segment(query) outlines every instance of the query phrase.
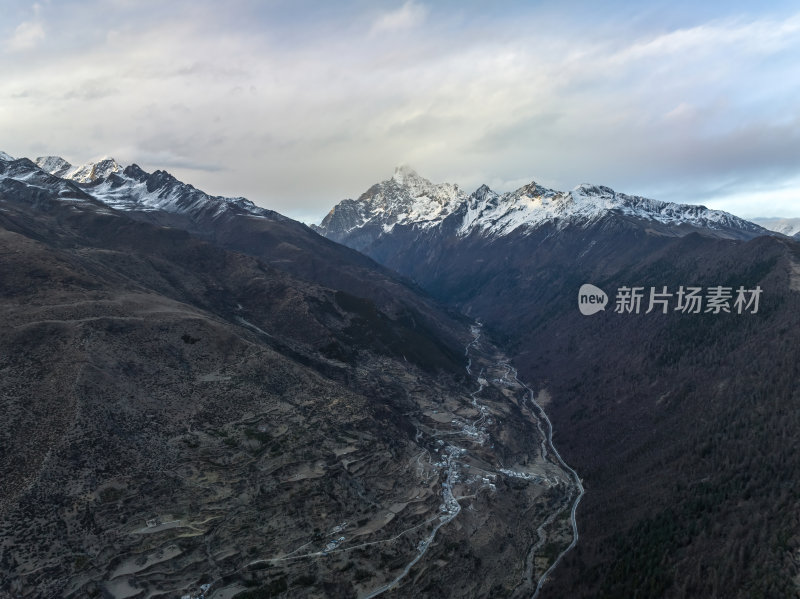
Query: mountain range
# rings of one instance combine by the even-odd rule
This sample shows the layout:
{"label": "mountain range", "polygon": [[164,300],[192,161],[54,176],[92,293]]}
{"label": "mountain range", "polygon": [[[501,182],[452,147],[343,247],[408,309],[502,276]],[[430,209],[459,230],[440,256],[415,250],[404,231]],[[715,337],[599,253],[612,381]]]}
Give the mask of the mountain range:
{"label": "mountain range", "polygon": [[696,206],[663,202],[617,192],[605,186],[583,184],[568,192],[553,191],[533,182],[512,192],[497,194],[484,184],[469,196],[454,184],[434,184],[420,176],[411,167],[403,166],[396,169],[392,178],[371,187],[356,200],[345,200],[336,205],[322,221],[317,230],[323,235],[369,253],[369,246],[382,237],[391,235],[396,227],[412,227],[419,230],[441,229],[462,238],[473,234],[495,238],[515,233],[530,234],[540,227],[553,225],[557,231],[571,226],[588,227],[610,214],[646,222],[653,230],[665,235],[681,235],[700,230],[725,238],[747,238],[768,233],[766,229],[725,212]]}
{"label": "mountain range", "polygon": [[[0,265],[5,331],[0,337],[3,409],[8,422],[0,438],[0,592],[13,597],[407,597],[791,597],[800,595],[800,496],[791,483],[800,471],[792,440],[800,433],[800,351],[796,316],[800,307],[800,243],[725,212],[643,198],[588,184],[563,193],[533,183],[501,195],[484,186],[469,195],[453,184],[433,184],[405,166],[355,199],[338,202],[318,227],[311,228],[240,198],[210,196],[164,171],[147,172],[106,158],[77,168],[55,156],[18,160],[0,152]],[[584,316],[579,291],[588,282],[606,296],[605,309]],[[688,289],[699,288],[702,307],[694,312],[683,304]],[[641,291],[641,305],[625,304],[625,289]],[[737,288],[761,303],[734,304]]]}
{"label": "mountain range", "polygon": [[574,539],[570,508],[579,498],[580,481],[555,453],[546,433],[546,419],[506,357],[479,326],[360,253],[323,238],[305,226],[243,200],[211,197],[162,171],[146,173],[134,165],[121,169],[112,160],[72,171],[59,159],[17,160],[0,154],[0,280],[4,328],[0,340],[1,398],[6,425],[0,434],[0,596],[19,597],[349,597],[399,593],[434,597],[531,595],[545,572]]}
{"label": "mountain range", "polygon": [[[605,187],[582,185],[565,194],[532,183],[502,196],[483,186],[468,196],[452,185],[434,185],[407,169],[398,169],[392,178],[371,187],[357,199],[339,202],[317,228],[322,234],[357,249],[416,282],[436,298],[484,322],[545,401],[555,429],[554,438],[566,459],[582,475],[587,492],[577,515],[582,537],[542,593],[549,597],[795,597],[800,591],[797,513],[800,497],[786,485],[800,469],[789,440],[800,433],[798,313],[800,309],[800,243],[732,215],[698,206],[670,204],[622,194]],[[688,312],[681,298],[693,286],[707,302],[713,291],[753,290],[763,301],[757,313],[739,313],[731,300],[718,309],[706,304]],[[592,283],[609,305],[587,317],[579,311],[579,290]],[[625,292],[642,294],[641,304],[625,304]]]}

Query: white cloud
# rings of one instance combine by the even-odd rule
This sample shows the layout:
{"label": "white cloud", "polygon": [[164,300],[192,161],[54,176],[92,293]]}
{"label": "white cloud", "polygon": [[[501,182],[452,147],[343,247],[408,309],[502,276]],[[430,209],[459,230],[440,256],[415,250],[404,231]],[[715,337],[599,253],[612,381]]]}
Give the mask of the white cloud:
{"label": "white cloud", "polygon": [[700,197],[698,203],[702,203],[711,208],[723,210],[734,213],[744,218],[771,217],[775,216],[787,218],[800,217],[800,179],[794,178],[793,180],[772,182],[772,185],[755,186],[752,190],[746,183],[741,189],[734,189],[729,194],[713,195],[706,198]]}
{"label": "white cloud", "polygon": [[408,0],[399,9],[385,13],[375,20],[370,32],[373,35],[380,33],[414,28],[424,23],[428,13],[428,9],[424,5],[418,4],[412,0]]}
{"label": "white cloud", "polygon": [[14,52],[31,49],[35,47],[41,41],[45,38],[45,31],[41,22],[35,21],[27,21],[20,24],[15,30],[13,35],[7,42],[7,48]]}
{"label": "white cloud", "polygon": [[[630,26],[624,35],[595,25],[587,35],[573,35],[523,19],[453,25],[458,19],[433,19],[437,6],[409,2],[374,19],[343,11],[340,22],[295,24],[260,22],[258,27],[222,27],[214,10],[181,11],[158,13],[109,14],[106,28],[97,24],[98,7],[87,1],[78,9],[48,17],[60,27],[48,27],[47,49],[0,58],[0,128],[9,154],[63,153],[75,161],[106,152],[149,169],[168,167],[175,175],[213,194],[241,195],[292,216],[326,213],[338,199],[355,196],[379,179],[388,178],[397,163],[408,162],[430,179],[457,182],[469,189],[486,182],[506,188],[531,179],[565,190],[585,180],[627,192],[689,202],[732,173],[774,186],[792,169],[791,160],[799,148],[797,98],[800,77],[798,19],[719,20],[671,31]],[[364,30],[402,35],[363,35]]]}

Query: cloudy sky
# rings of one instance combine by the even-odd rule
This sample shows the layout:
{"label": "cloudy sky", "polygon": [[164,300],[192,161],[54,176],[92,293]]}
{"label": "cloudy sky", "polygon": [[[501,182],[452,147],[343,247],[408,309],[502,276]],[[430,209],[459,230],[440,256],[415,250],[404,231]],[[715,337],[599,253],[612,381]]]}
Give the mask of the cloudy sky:
{"label": "cloudy sky", "polygon": [[704,204],[745,216],[800,216],[800,6],[795,2],[771,2],[759,9],[754,2],[595,2],[411,1],[201,0],[42,0],[35,2],[4,0],[0,29],[0,149],[16,157],[59,154],[74,164],[109,155],[149,170],[164,169],[212,194],[246,196],[259,204],[308,222],[320,219],[339,199],[357,196],[373,183],[390,177],[397,164],[408,164],[434,182],[453,181],[469,192],[485,182],[497,191],[511,190],[533,180],[561,191],[587,181],[658,199]]}

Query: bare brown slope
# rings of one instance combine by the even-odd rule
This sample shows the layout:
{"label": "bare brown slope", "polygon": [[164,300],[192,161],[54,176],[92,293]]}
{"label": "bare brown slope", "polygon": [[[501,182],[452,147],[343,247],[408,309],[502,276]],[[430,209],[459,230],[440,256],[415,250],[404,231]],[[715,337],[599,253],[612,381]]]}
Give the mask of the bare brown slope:
{"label": "bare brown slope", "polygon": [[[442,515],[445,452],[452,443],[467,444],[475,470],[535,462],[539,449],[535,420],[523,406],[524,390],[509,380],[489,386],[481,398],[485,412],[474,407],[475,380],[466,377],[464,347],[473,336],[457,321],[424,323],[447,317],[437,312],[416,315],[429,300],[380,302],[298,278],[246,255],[224,250],[179,230],[137,222],[86,198],[67,200],[7,180],[0,185],[0,373],[0,400],[7,422],[0,435],[0,593],[11,597],[176,596],[201,593],[201,584],[234,592],[282,593],[286,596],[354,597],[400,576]],[[564,485],[545,485],[527,480],[466,476],[455,486],[465,510],[425,546],[426,558],[402,581],[399,593],[424,597],[506,595],[521,583],[528,550],[538,539],[536,527],[566,500]],[[506,371],[487,342],[473,364]],[[464,423],[483,417],[486,442],[473,441]],[[325,549],[344,535],[348,542]]]}

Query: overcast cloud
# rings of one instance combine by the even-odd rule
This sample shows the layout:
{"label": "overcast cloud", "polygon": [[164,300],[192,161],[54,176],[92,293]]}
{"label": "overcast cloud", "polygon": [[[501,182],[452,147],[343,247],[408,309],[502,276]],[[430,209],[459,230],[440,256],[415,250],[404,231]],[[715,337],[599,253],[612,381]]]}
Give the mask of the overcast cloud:
{"label": "overcast cloud", "polygon": [[43,1],[37,3],[6,1],[0,29],[0,149],[14,156],[57,154],[76,164],[105,155],[152,170],[163,168],[212,194],[241,195],[295,218],[318,221],[339,199],[357,196],[373,183],[388,178],[397,164],[409,164],[431,180],[456,182],[470,192],[484,182],[504,192],[534,180],[559,190],[584,182],[603,184],[628,193],[725,209],[743,216],[800,216],[800,10],[776,3],[758,13],[739,3],[610,3],[558,3],[384,2],[350,1],[338,3],[240,0],[231,2]]}

